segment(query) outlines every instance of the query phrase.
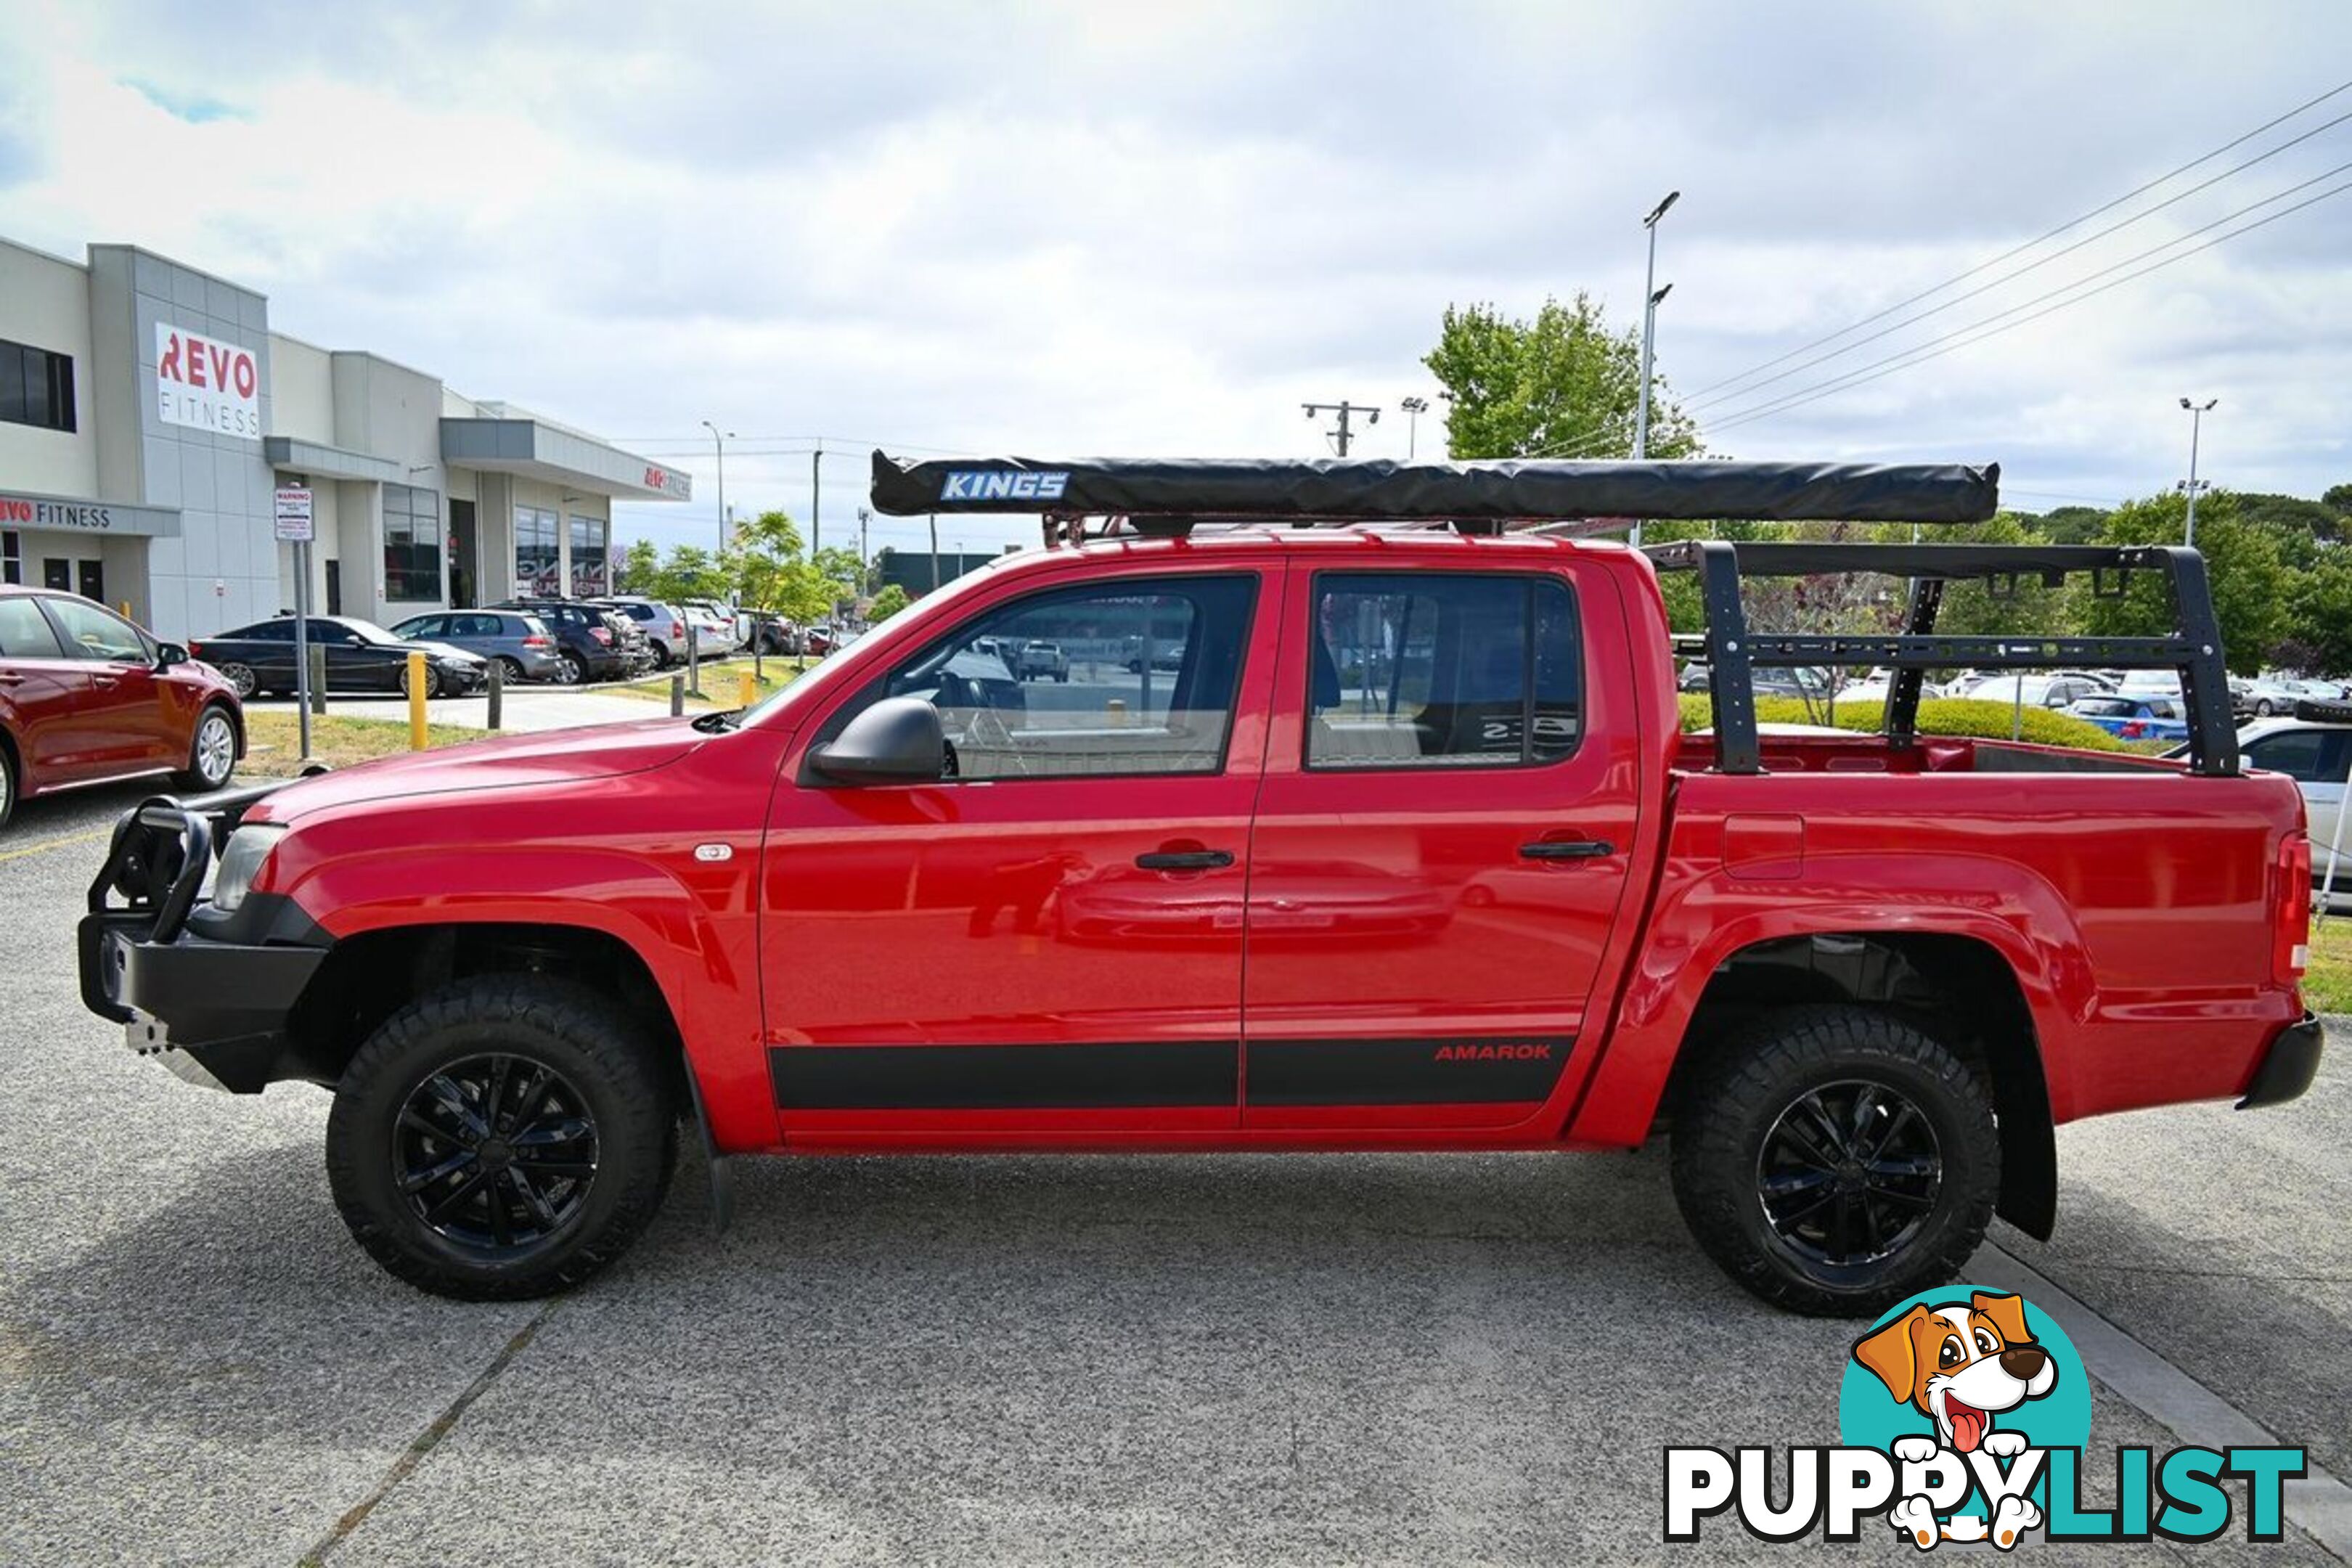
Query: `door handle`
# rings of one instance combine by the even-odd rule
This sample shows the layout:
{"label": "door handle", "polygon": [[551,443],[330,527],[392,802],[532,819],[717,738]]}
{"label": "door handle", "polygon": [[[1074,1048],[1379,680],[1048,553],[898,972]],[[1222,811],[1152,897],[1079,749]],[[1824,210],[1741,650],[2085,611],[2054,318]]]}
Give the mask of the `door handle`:
{"label": "door handle", "polygon": [[22,674],[12,671],[0,671],[0,685],[18,685],[22,683],[25,678]]}
{"label": "door handle", "polygon": [[1162,871],[1200,870],[1229,868],[1234,863],[1234,856],[1231,851],[1213,849],[1166,850],[1139,854],[1134,862],[1139,868]]}
{"label": "door handle", "polygon": [[1522,845],[1517,852],[1521,858],[1532,860],[1570,860],[1601,858],[1614,854],[1615,847],[1606,840],[1550,840],[1547,839]]}

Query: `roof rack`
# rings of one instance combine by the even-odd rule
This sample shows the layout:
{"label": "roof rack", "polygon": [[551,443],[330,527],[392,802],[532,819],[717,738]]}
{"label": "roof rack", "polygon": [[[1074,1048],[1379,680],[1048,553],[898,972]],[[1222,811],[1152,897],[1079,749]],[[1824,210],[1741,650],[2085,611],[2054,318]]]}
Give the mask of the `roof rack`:
{"label": "roof rack", "polygon": [[[1730,774],[1762,772],[1754,705],[1752,668],[1867,664],[1895,670],[1884,710],[1885,731],[1898,748],[1916,745],[1916,713],[1926,670],[1954,666],[2021,670],[2082,667],[2173,670],[2180,679],[2189,715],[2190,772],[2219,777],[2237,774],[2241,765],[2221,641],[2201,554],[2187,547],[1813,544],[1691,541],[1654,547],[1645,552],[1660,569],[1696,571],[1707,623],[1704,636],[1676,640],[1708,661],[1717,770]],[[2071,574],[2089,573],[2098,597],[2121,596],[2133,572],[2161,573],[2168,589],[2175,627],[2164,637],[1937,637],[1934,629],[1948,582],[1979,581],[2001,596],[2028,576],[2055,586]],[[1780,635],[1749,633],[1740,598],[1742,577],[1879,573],[1913,580],[1903,630],[1893,634]]]}
{"label": "roof rack", "polygon": [[1028,513],[1044,516],[1049,543],[1085,538],[1085,519],[1107,519],[1145,536],[1181,536],[1204,524],[1311,527],[1416,523],[1481,534],[1580,525],[1593,531],[1647,520],[1823,521],[1941,524],[1983,521],[1997,509],[1998,465],[1881,465],[1781,462],[1503,460],[1465,463],[1368,461],[976,458],[915,461],[873,455],[873,505],[885,514]]}

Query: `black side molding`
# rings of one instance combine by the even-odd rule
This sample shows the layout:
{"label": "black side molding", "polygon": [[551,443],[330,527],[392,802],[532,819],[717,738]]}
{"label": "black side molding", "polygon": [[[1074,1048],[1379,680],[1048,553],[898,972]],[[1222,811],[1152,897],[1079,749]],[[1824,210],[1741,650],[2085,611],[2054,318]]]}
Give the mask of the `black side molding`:
{"label": "black side molding", "polygon": [[2236,1109],[2250,1110],[2289,1102],[2302,1096],[2314,1081],[2324,1047],[2325,1029],[2317,1017],[2307,1012],[2300,1023],[2286,1026],[2273,1041]]}

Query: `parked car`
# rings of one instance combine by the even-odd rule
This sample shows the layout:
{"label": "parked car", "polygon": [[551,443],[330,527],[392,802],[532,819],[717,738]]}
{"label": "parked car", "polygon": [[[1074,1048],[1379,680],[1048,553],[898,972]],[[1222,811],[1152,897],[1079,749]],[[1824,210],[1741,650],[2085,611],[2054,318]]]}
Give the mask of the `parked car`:
{"label": "parked car", "polygon": [[646,640],[654,669],[665,668],[687,658],[687,622],[683,612],[677,605],[633,596],[595,601],[599,606],[609,610],[634,623]]}
{"label": "parked car", "polygon": [[[310,643],[323,649],[327,689],[331,691],[407,691],[412,651],[425,653],[425,696],[459,695],[480,689],[487,682],[483,658],[445,642],[404,638],[370,621],[348,616],[311,616],[306,624]],[[297,690],[296,617],[286,616],[210,636],[190,645],[192,652],[214,665],[245,696]]]}
{"label": "parked car", "polygon": [[439,642],[465,649],[501,667],[504,679],[510,682],[554,680],[558,672],[555,640],[541,619],[527,612],[492,610],[457,610],[429,613],[410,617],[390,628],[394,637],[413,640]]}
{"label": "parked car", "polygon": [[[81,985],[89,1002],[236,1090],[293,1079],[331,1086],[326,1173],[354,1240],[398,1278],[451,1297],[513,1299],[573,1288],[622,1256],[656,1212],[682,1142],[726,1157],[765,1151],[1633,1148],[1664,1132],[1673,1188],[1699,1247],[1744,1289],[1784,1308],[1861,1317],[1954,1278],[1998,1214],[2045,1238],[2058,1214],[2057,1122],[2170,1102],[2292,1100],[2315,1075],[2325,1037],[2298,994],[2308,935],[2302,802],[2276,775],[1963,739],[1899,769],[1878,735],[1778,738],[1798,765],[1759,765],[1740,730],[1701,741],[1675,731],[1670,633],[1647,556],[1564,539],[1271,528],[1201,531],[1176,552],[1111,540],[1025,552],[885,621],[826,671],[748,709],[421,752],[289,784],[258,799],[226,840],[210,898],[192,905],[202,866],[169,893],[86,917]],[[1069,626],[1182,627],[1173,677],[1106,680],[1089,705],[1040,705],[982,648]],[[1272,509],[1326,482],[1202,464],[1152,470],[1162,507],[1192,517],[1257,487]],[[1463,469],[1494,515],[1540,516],[1543,491],[1505,469]],[[1346,680],[1328,628],[1416,654]],[[190,826],[140,818],[107,858],[100,883]],[[1759,482],[1724,462],[1725,503],[1677,489],[1689,510],[1738,512]],[[245,1216],[193,1211],[175,1239],[194,1247]],[[1493,888],[1496,870],[1533,868],[1544,891]],[[1353,516],[1383,500],[1378,477],[1350,481]],[[1141,494],[1097,468],[1068,486]]]}
{"label": "parked car", "polygon": [[1065,684],[1069,680],[1069,662],[1065,651],[1058,643],[1041,639],[1031,639],[1023,643],[1014,663],[1015,671],[1022,680],[1047,679]]}
{"label": "parked car", "polygon": [[2023,705],[2062,710],[2080,698],[2108,694],[2113,689],[2104,678],[2087,671],[2058,671],[2041,673],[1991,675],[1979,679],[1958,694],[1969,700],[2017,705],[2021,691]]}
{"label": "parked car", "polygon": [[791,621],[772,612],[752,612],[751,617],[750,646],[762,655],[776,656],[797,656],[806,651],[803,635]]}
{"label": "parked car", "polygon": [[2247,681],[2242,694],[2244,710],[2259,719],[2291,712],[2300,695],[2290,682],[2270,674],[2263,674]]}
{"label": "parked car", "polygon": [[2189,729],[2179,701],[2162,697],[2108,694],[2076,699],[2063,711],[2084,720],[2120,738],[2134,741],[2184,741]]}
{"label": "parked car", "polygon": [[61,788],[159,773],[177,773],[184,788],[205,793],[227,785],[247,742],[239,693],[218,671],[91,601],[62,592],[0,584],[0,826],[5,826],[19,800]]}
{"label": "parked car", "polygon": [[699,658],[719,658],[730,653],[740,645],[737,640],[735,614],[731,608],[709,600],[679,601],[677,607],[693,628]]}
{"label": "parked car", "polygon": [[500,602],[495,609],[524,611],[537,616],[557,640],[555,679],[563,684],[577,685],[591,680],[617,679],[630,674],[632,663],[624,637],[615,627],[618,618],[587,602],[561,599],[515,599]]}
{"label": "parked car", "polygon": [[[1755,668],[1751,673],[1752,689],[1757,696],[1800,698],[1820,700],[1827,698],[1830,689],[1828,671],[1813,668]],[[1704,693],[1711,689],[1711,668],[1704,662],[1695,662],[1684,668],[1677,689],[1685,692]],[[1136,668],[1130,658],[1129,669]]]}
{"label": "parked car", "polygon": [[[1887,669],[1873,669],[1866,677],[1848,683],[1837,691],[1837,701],[1842,706],[1852,703],[1865,707],[1884,704],[1892,688],[1894,672]],[[1923,679],[1919,695],[1924,700],[1940,699],[1947,694],[1947,688],[1939,682]]]}

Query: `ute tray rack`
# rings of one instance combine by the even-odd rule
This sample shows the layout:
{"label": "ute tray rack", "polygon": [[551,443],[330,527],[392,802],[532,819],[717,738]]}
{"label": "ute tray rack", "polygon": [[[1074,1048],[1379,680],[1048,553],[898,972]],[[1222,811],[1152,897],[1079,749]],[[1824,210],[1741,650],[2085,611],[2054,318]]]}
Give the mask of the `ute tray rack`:
{"label": "ute tray rack", "polygon": [[[1916,746],[1917,710],[1926,670],[1951,667],[2019,670],[2091,668],[2172,670],[2179,677],[2189,718],[2189,770],[2200,774],[2231,777],[2241,771],[2234,717],[2204,561],[2195,549],[2174,546],[2050,546],[1686,542],[1650,547],[1645,552],[1660,569],[1696,571],[1707,625],[1704,636],[1676,638],[1677,647],[1707,661],[1717,771],[1727,773],[1761,773],[1752,669],[1862,664],[1893,670],[1884,713],[1885,731],[1896,747]],[[2159,573],[2168,590],[2175,626],[2164,637],[1938,637],[1934,629],[1948,583],[1980,580],[1998,597],[2012,594],[2020,578],[2035,577],[2054,587],[2071,574],[2089,573],[2098,596],[2120,596],[2134,572]],[[1754,634],[1748,627],[1740,595],[1742,577],[1815,575],[1873,572],[1911,579],[1907,610],[1901,631],[1889,634]]]}

